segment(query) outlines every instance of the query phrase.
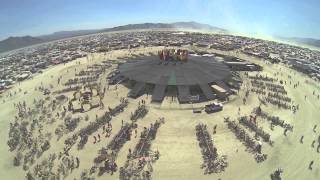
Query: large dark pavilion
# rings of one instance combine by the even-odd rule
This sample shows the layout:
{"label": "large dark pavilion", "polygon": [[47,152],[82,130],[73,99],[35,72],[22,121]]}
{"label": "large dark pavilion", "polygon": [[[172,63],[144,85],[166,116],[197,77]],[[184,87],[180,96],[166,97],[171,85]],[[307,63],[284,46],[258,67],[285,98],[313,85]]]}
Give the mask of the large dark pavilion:
{"label": "large dark pavilion", "polygon": [[126,62],[118,67],[116,75],[111,78],[111,82],[129,82],[131,90],[128,95],[129,97],[136,98],[145,93],[151,93],[153,102],[162,102],[165,96],[176,96],[180,103],[199,102],[212,100],[217,98],[221,99],[225,99],[228,95],[232,93],[230,83],[232,80],[232,73],[229,67],[224,63],[210,56],[194,56],[188,55],[188,51],[184,50],[164,50],[159,52],[159,55],[147,56]]}

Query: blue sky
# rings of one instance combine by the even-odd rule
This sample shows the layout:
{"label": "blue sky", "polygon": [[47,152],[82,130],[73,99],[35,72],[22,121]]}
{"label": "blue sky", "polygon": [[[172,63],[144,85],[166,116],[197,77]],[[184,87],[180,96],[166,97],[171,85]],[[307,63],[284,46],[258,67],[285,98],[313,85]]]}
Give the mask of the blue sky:
{"label": "blue sky", "polygon": [[0,0],[0,40],[9,36],[36,35],[41,35],[63,30],[70,30],[89,29],[111,27],[130,23],[159,22],[194,21],[228,29],[232,31],[245,33],[253,35],[268,35],[294,37],[310,37],[320,39],[320,0],[216,0],[154,0]]}

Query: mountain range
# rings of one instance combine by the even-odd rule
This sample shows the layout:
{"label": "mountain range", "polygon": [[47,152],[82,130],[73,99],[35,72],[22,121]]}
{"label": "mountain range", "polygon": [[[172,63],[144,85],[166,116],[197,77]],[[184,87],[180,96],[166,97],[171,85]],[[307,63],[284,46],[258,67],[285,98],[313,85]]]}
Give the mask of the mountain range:
{"label": "mountain range", "polygon": [[149,23],[135,24],[131,24],[109,28],[99,29],[86,30],[64,31],[55,32],[51,34],[38,36],[34,37],[30,36],[16,37],[10,37],[0,42],[0,53],[3,52],[12,50],[32,45],[61,39],[98,33],[117,31],[147,29],[178,29],[201,30],[205,30],[222,32],[226,32],[227,30],[209,25],[207,24],[203,24],[195,22],[177,22],[173,23]]}
{"label": "mountain range", "polygon": [[[116,31],[133,30],[152,29],[177,29],[200,30],[204,30],[220,32],[225,32],[223,33],[229,32],[225,29],[215,27],[207,24],[203,24],[191,21],[192,22],[186,22],[164,23],[149,23],[135,24],[131,24],[109,28],[98,29],[86,30],[64,31],[55,32],[51,34],[36,36],[10,37],[0,42],[0,53],[28,46],[46,42],[67,38],[92,34],[97,33],[109,32]],[[320,48],[320,40],[316,39],[308,38],[297,38],[277,37],[280,39],[289,42],[308,45]]]}
{"label": "mountain range", "polygon": [[17,49],[23,47],[29,46],[35,44],[41,43],[45,41],[42,39],[30,36],[24,36],[22,37],[10,37],[2,41],[0,41],[0,53],[3,52],[12,50]]}
{"label": "mountain range", "polygon": [[320,48],[320,41],[319,39],[309,38],[292,37],[291,37],[278,37],[278,39],[289,42],[293,42],[294,43],[308,45]]}

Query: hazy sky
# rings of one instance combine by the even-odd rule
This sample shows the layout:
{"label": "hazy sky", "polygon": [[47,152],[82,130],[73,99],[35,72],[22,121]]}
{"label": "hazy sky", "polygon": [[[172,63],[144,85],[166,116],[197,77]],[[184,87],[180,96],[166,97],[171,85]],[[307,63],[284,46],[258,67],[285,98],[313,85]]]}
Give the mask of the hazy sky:
{"label": "hazy sky", "polygon": [[10,36],[33,35],[38,35],[50,33],[63,30],[72,30],[102,28],[131,23],[157,22],[194,21],[228,29],[232,31],[248,33],[255,35],[270,35],[320,38],[320,0],[158,0],[160,1],[152,0],[0,0],[0,40]]}

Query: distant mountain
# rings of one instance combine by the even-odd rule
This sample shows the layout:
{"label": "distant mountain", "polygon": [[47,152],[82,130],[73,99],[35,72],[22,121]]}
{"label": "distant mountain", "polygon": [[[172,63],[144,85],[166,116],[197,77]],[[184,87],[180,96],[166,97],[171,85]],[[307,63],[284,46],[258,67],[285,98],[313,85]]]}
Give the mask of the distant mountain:
{"label": "distant mountain", "polygon": [[203,24],[195,22],[178,22],[174,23],[169,23],[171,24],[165,23],[152,23],[134,24],[130,24],[122,26],[118,26],[113,28],[108,28],[101,31],[101,32],[120,31],[125,30],[144,29],[183,29],[202,30],[221,31],[226,31],[226,30],[221,28],[210,26],[212,25]]}
{"label": "distant mountain", "polygon": [[34,37],[29,36],[19,37],[11,37],[7,39],[0,42],[0,53],[36,44],[46,42],[68,38],[79,36],[87,35],[97,33],[116,31],[130,30],[153,29],[179,29],[202,30],[206,30],[213,31],[226,32],[226,30],[221,28],[211,26],[211,25],[194,22],[187,22],[165,23],[151,23],[135,24],[131,24],[120,26],[109,28],[102,29],[84,30],[68,31],[64,31],[56,32],[51,34]]}
{"label": "distant mountain", "polygon": [[44,42],[45,41],[41,39],[36,37],[26,36],[22,36],[24,37],[10,37],[2,41],[0,41],[0,52],[10,51],[11,50],[20,48],[36,44]]}
{"label": "distant mountain", "polygon": [[90,34],[92,34],[100,32],[100,30],[77,30],[73,31],[63,31],[55,32],[51,34],[39,36],[36,37],[42,39],[45,41],[50,41],[62,39],[67,38],[79,36]]}
{"label": "distant mountain", "polygon": [[292,37],[289,38],[285,37],[277,37],[281,40],[282,40],[295,43],[308,45],[320,48],[320,40],[318,39],[308,38]]}

